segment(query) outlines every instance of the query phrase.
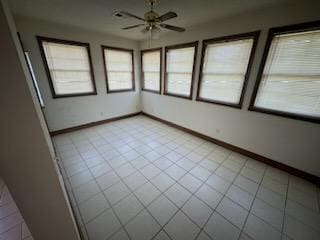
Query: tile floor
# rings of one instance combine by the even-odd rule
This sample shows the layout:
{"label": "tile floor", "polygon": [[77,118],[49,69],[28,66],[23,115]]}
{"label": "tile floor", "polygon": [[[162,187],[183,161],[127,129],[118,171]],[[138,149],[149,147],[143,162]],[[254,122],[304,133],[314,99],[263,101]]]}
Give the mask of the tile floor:
{"label": "tile floor", "polygon": [[201,240],[239,239],[243,240],[262,239],[320,239],[319,188],[308,182],[271,167],[228,150],[143,116],[135,117],[58,136],[54,140],[61,161],[62,171],[68,190],[72,195],[71,199],[85,239],[96,240],[122,240],[126,239],[141,240],[163,240],[167,239],[182,240],[196,239]]}
{"label": "tile floor", "polygon": [[7,187],[0,177],[0,240],[33,240],[29,230],[20,213]]}

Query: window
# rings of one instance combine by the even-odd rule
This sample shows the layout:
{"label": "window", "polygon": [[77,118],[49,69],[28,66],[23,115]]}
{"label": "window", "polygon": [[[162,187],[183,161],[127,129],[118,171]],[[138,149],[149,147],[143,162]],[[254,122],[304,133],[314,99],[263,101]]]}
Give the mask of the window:
{"label": "window", "polygon": [[207,40],[203,41],[203,45],[201,65],[197,98],[200,101],[211,102],[224,105],[241,108],[242,103],[247,80],[249,75],[250,68],[259,34],[259,32],[253,32],[244,34],[237,35]]}
{"label": "window", "polygon": [[192,90],[194,74],[195,61],[198,42],[194,42],[192,43],[183,44],[179,45],[171,46],[165,48],[166,55],[165,74],[165,85],[164,94],[174,96],[192,99]]}
{"label": "window", "polygon": [[134,91],[135,87],[134,82],[133,53],[133,50],[127,49],[118,48],[102,46],[102,49],[104,58],[105,74],[106,72],[107,91],[108,93],[117,92]]}
{"label": "window", "polygon": [[146,91],[149,91],[159,93],[161,92],[161,69],[162,49],[160,48],[156,49],[152,49],[146,50],[141,51],[141,56],[142,78],[142,89]]}
{"label": "window", "polygon": [[320,121],[320,22],[317,23],[312,23],[302,24],[286,27],[275,28],[270,30],[262,63],[249,109],[272,114],[305,120]]}
{"label": "window", "polygon": [[94,77],[90,55],[89,44],[77,42],[54,39],[50,38],[38,37],[40,48],[47,73],[52,93],[54,98],[63,97],[79,96],[96,94],[96,89],[94,81]]}

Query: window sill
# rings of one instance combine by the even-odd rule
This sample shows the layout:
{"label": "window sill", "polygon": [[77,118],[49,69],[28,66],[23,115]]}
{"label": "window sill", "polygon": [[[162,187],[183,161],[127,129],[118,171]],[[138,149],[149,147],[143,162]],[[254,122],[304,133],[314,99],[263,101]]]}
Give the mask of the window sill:
{"label": "window sill", "polygon": [[196,101],[203,102],[207,103],[220,105],[234,108],[240,109],[242,108],[242,104],[241,103],[235,104],[237,103],[230,103],[222,101],[211,100],[209,99],[198,97],[197,96]]}
{"label": "window sill", "polygon": [[268,109],[264,108],[257,107],[253,106],[249,106],[248,110],[251,111],[263,113],[277,116],[299,120],[315,123],[320,123],[320,117],[316,117],[308,115],[298,114],[281,111]]}
{"label": "window sill", "polygon": [[110,93],[114,93],[129,92],[133,92],[136,90],[134,89],[123,89],[119,90],[107,90],[108,95]]}
{"label": "window sill", "polygon": [[189,96],[176,94],[172,93],[164,92],[163,95],[175,97],[181,98],[185,99],[192,100],[192,96],[191,95]]}
{"label": "window sill", "polygon": [[91,92],[89,93],[70,94],[58,94],[60,95],[54,94],[53,97],[54,99],[61,98],[75,97],[88,96],[93,95],[97,95],[97,92]]}
{"label": "window sill", "polygon": [[142,89],[142,91],[153,93],[161,95],[160,91],[152,90],[146,89]]}

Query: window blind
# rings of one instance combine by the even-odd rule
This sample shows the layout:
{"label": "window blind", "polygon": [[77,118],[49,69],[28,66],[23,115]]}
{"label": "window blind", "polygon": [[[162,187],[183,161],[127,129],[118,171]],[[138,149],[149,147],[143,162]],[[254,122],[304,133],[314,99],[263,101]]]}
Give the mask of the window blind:
{"label": "window blind", "polygon": [[144,80],[143,84],[143,88],[147,90],[158,91],[160,91],[160,81],[161,61],[161,50],[158,50],[154,51],[142,52],[142,64],[143,80]]}
{"label": "window blind", "polygon": [[107,72],[107,78],[109,91],[125,90],[129,90],[133,89],[133,72],[132,51],[119,50],[109,49],[104,49],[105,59],[105,65]]}
{"label": "window blind", "polygon": [[199,95],[200,99],[206,99],[215,101],[235,104],[239,104],[247,70],[254,41],[253,37],[248,39],[238,40],[233,40],[224,42],[208,44],[205,50],[203,61],[202,72],[200,82],[201,80]]}
{"label": "window blind", "polygon": [[91,71],[88,52],[86,46],[71,45],[44,41],[42,44],[46,59],[52,82],[53,87],[56,95],[60,95],[77,94],[94,92],[93,80],[91,75]]}
{"label": "window blind", "polygon": [[190,96],[191,87],[192,81],[193,69],[195,50],[195,46],[190,47],[175,49],[169,49],[166,54],[166,92],[169,93],[176,94],[174,95]]}
{"label": "window blind", "polygon": [[320,117],[320,30],[310,31],[286,34],[278,34],[273,37],[266,62],[264,68],[262,77],[254,104],[256,107],[297,114]]}

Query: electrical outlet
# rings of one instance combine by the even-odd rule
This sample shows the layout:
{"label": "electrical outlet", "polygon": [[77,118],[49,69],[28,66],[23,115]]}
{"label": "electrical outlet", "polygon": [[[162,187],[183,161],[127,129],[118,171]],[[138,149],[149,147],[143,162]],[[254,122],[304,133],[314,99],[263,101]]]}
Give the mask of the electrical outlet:
{"label": "electrical outlet", "polygon": [[220,134],[220,129],[216,129],[216,133],[219,134]]}

